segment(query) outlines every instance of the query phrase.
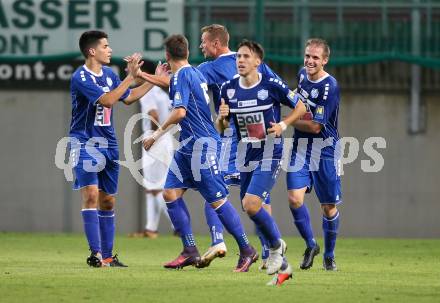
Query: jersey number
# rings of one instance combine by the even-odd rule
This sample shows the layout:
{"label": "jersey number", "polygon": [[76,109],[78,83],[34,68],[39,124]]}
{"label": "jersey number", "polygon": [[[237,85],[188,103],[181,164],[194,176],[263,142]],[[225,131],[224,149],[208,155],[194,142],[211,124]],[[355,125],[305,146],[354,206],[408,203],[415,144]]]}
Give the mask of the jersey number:
{"label": "jersey number", "polygon": [[203,91],[206,102],[208,104],[210,103],[210,99],[208,93],[208,88],[206,83],[201,83],[200,85]]}

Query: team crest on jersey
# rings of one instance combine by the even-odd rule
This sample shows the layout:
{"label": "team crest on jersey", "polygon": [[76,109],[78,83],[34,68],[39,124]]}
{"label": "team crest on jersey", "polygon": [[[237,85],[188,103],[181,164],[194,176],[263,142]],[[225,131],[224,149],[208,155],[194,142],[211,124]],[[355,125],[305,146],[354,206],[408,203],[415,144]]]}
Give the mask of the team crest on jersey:
{"label": "team crest on jersey", "polygon": [[229,99],[233,98],[235,94],[235,89],[227,89],[227,90],[226,92]]}
{"label": "team crest on jersey", "polygon": [[109,77],[108,78],[107,76],[106,81],[109,87],[112,87],[113,83],[112,79]]}
{"label": "team crest on jersey", "polygon": [[315,88],[311,90],[311,97],[313,98],[317,98],[319,94],[319,92],[317,88]]}
{"label": "team crest on jersey", "polygon": [[302,74],[301,73],[299,83],[301,83],[304,79],[304,75]]}
{"label": "team crest on jersey", "polygon": [[258,90],[258,94],[257,92],[258,99],[263,100],[267,99],[268,97],[268,90],[263,89],[259,91]]}

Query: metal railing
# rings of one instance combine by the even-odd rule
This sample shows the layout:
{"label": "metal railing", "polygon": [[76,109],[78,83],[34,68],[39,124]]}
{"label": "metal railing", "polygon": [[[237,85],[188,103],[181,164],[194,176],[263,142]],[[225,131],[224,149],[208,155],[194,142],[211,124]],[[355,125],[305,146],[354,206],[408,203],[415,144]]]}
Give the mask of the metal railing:
{"label": "metal railing", "polygon": [[341,0],[329,1],[295,0],[284,1],[254,0],[218,1],[208,0],[187,0],[185,6],[185,32],[190,41],[192,62],[204,61],[198,48],[200,41],[200,28],[206,24],[217,23],[225,25],[230,33],[232,50],[244,38],[258,40],[265,48],[267,61],[289,81],[294,81],[295,74],[303,60],[302,56],[304,42],[311,37],[321,37],[328,41],[332,51],[328,70],[336,75],[343,89],[395,91],[410,91],[413,75],[412,66],[416,65],[420,71],[421,90],[426,91],[440,91],[440,1],[416,0],[393,0],[347,1]]}
{"label": "metal railing", "polygon": [[319,37],[327,40],[332,50],[328,68],[337,78],[343,89],[388,91],[393,90],[405,91],[410,94],[409,123],[409,133],[420,133],[424,130],[422,92],[440,92],[440,0],[372,0],[368,1],[342,0],[323,1],[295,0],[276,1],[262,0],[237,0],[231,1],[187,0],[185,6],[186,33],[190,41],[190,48],[193,62],[202,61],[198,48],[200,36],[200,27],[212,23],[219,23],[227,26],[230,33],[230,44],[233,49],[243,38],[254,39],[264,46],[267,60],[271,66],[287,80],[293,81],[297,71],[303,60],[302,55],[305,42],[309,37]]}
{"label": "metal railing", "polygon": [[238,0],[234,1],[188,0],[186,4],[186,33],[190,38],[193,54],[198,54],[199,30],[201,26],[212,23],[218,23],[226,25],[230,31],[232,47],[245,37],[257,40],[264,45],[269,60],[298,65],[302,60],[302,48],[308,37],[317,36],[325,38],[332,47],[332,58],[331,65],[338,66],[377,62],[389,60],[398,60],[433,68],[440,68],[440,1],[415,0],[403,1],[344,1],[340,0],[324,1],[293,0],[289,1]]}

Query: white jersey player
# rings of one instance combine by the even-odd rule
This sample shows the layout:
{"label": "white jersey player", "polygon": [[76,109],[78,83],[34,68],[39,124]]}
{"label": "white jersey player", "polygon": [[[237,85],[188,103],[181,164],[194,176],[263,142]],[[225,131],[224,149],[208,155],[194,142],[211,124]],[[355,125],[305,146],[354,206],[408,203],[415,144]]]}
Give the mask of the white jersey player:
{"label": "white jersey player", "polygon": [[[162,196],[162,192],[170,163],[171,163],[174,151],[172,137],[169,133],[165,133],[158,141],[156,146],[154,146],[154,150],[147,152],[142,148],[143,185],[145,189],[146,213],[146,224],[143,232],[131,234],[136,237],[158,238],[158,228],[160,220],[160,216],[162,212],[169,218],[165,203]],[[171,103],[167,92],[156,86],[151,89],[152,90],[140,99],[141,108],[141,113],[149,115],[149,119],[143,118],[142,129],[144,134],[153,132],[164,123],[170,112]]]}

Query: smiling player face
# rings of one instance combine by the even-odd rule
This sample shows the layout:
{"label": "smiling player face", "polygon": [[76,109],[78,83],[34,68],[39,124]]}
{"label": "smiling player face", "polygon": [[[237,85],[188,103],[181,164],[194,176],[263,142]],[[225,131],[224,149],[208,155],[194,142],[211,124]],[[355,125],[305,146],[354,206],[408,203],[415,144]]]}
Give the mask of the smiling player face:
{"label": "smiling player face", "polygon": [[111,57],[112,53],[112,49],[110,47],[107,38],[103,38],[99,40],[99,42],[96,47],[92,48],[89,50],[94,56],[96,60],[97,61],[102,64],[109,64],[110,62]]}
{"label": "smiling player face", "polygon": [[304,57],[304,66],[308,75],[311,80],[320,78],[324,71],[324,67],[328,62],[328,58],[329,57],[325,56],[323,47],[315,45],[310,45],[306,47]]}
{"label": "smiling player face", "polygon": [[246,46],[243,46],[238,49],[237,54],[236,60],[237,70],[239,75],[245,77],[254,72],[257,72],[257,69],[261,62],[260,58]]}

